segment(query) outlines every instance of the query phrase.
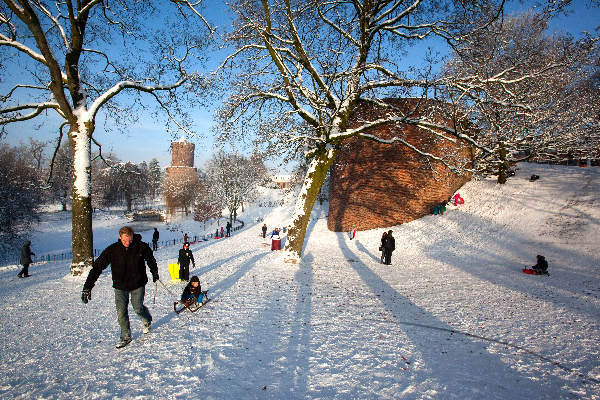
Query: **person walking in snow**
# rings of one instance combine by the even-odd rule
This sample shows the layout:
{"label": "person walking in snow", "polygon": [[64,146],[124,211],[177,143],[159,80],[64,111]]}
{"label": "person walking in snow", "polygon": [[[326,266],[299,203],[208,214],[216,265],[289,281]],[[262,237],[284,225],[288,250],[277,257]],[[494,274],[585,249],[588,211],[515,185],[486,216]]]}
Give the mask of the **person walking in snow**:
{"label": "person walking in snow", "polygon": [[82,292],[82,300],[85,305],[91,300],[91,291],[102,272],[107,266],[111,265],[112,277],[117,315],[121,331],[120,341],[116,344],[116,348],[122,348],[131,342],[131,333],[128,309],[130,299],[134,310],[143,322],[142,330],[145,335],[150,331],[152,317],[147,307],[144,306],[145,286],[148,281],[145,268],[147,263],[152,275],[153,282],[159,281],[159,276],[157,263],[149,246],[140,240],[134,240],[134,232],[131,227],[125,226],[119,230],[117,242],[108,246],[94,262],[86,280]]}
{"label": "person walking in snow", "polygon": [[29,266],[32,262],[31,256],[36,254],[30,250],[31,241],[27,240],[24,244],[22,248],[21,247],[20,263],[23,267],[17,276],[20,278],[26,277],[30,277],[28,270]]}
{"label": "person walking in snow", "polygon": [[152,240],[152,246],[153,246],[152,250],[155,251],[157,250],[157,245],[159,238],[159,232],[156,227],[154,230]]}
{"label": "person walking in snow", "polygon": [[228,221],[226,227],[226,236],[229,237],[230,237],[230,233],[232,225],[231,222]]}
{"label": "person walking in snow", "polygon": [[179,277],[181,280],[188,281],[189,279],[189,265],[191,261],[195,269],[195,263],[193,255],[191,250],[189,250],[189,243],[185,242],[183,248],[179,250],[178,261],[180,268],[180,273]]}
{"label": "person walking in snow", "polygon": [[380,261],[382,265],[385,261],[385,249],[384,245],[386,236],[387,236],[387,232],[385,231],[384,231],[381,238],[379,249],[381,252],[381,256]]}
{"label": "person walking in snow", "polygon": [[392,253],[395,249],[395,240],[393,236],[393,231],[389,230],[383,242],[383,247],[385,252],[384,263],[384,264],[389,265],[391,265],[391,259]]}
{"label": "person walking in snow", "polygon": [[264,225],[263,223],[262,232],[262,237],[264,238],[266,237],[267,227],[266,222]]}

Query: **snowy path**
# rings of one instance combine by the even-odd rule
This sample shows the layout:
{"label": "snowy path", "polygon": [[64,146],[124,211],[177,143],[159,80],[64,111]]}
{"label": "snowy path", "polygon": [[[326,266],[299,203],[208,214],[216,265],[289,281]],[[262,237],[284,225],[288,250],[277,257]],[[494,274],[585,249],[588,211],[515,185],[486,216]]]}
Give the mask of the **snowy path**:
{"label": "snowy path", "polygon": [[[50,264],[33,268],[34,277],[19,281],[13,268],[0,271],[0,333],[2,337],[2,363],[0,367],[0,398],[9,398],[266,399],[600,399],[600,223],[600,172],[586,169],[526,165],[501,189],[490,181],[471,182],[459,191],[468,203],[458,209],[452,207],[443,217],[432,216],[393,228],[396,244],[392,267],[379,264],[377,250],[382,229],[361,233],[351,242],[345,234],[329,232],[321,215],[315,215],[302,264],[283,264],[280,253],[269,251],[257,236],[261,225],[252,226],[230,238],[192,246],[198,269],[193,270],[214,300],[196,314],[173,314],[170,294],[159,286],[155,305],[153,284],[146,286],[146,303],[154,318],[152,334],[142,337],[140,320],[130,311],[134,341],[121,351],[113,349],[118,335],[110,275],[103,273],[92,293],[92,301],[86,306],[79,301],[82,283],[65,276],[66,264]],[[533,264],[536,254],[545,254],[550,263],[550,277],[521,274],[521,267]],[[174,248],[157,251],[162,280],[168,281],[167,264],[175,258]],[[536,183],[526,181],[531,172],[543,177]],[[169,283],[170,289],[179,294],[183,286]]]}

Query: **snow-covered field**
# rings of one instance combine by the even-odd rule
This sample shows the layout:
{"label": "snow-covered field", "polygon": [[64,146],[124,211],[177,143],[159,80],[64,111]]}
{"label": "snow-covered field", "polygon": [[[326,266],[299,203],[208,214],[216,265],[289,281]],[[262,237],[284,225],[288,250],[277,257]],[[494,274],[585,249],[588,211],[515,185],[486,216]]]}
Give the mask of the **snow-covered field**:
{"label": "snow-covered field", "polygon": [[[197,267],[194,271],[214,300],[196,314],[172,312],[173,296],[159,285],[156,297],[153,283],[146,286],[146,303],[154,318],[152,333],[142,336],[140,319],[130,310],[134,342],[120,351],[114,348],[119,336],[109,271],[101,276],[86,306],[79,299],[84,280],[68,277],[68,262],[33,265],[30,279],[17,279],[17,266],[0,268],[0,333],[1,337],[0,398],[12,399],[388,399],[600,399],[600,169],[519,164],[518,174],[501,187],[492,180],[472,181],[459,190],[467,204],[450,208],[444,216],[431,216],[393,228],[397,246],[390,266],[380,264],[378,249],[382,229],[358,233],[352,242],[346,234],[329,232],[326,227],[326,210],[315,210],[302,263],[284,264],[281,252],[272,252],[258,236],[262,223],[254,223],[257,209],[244,216],[246,227],[229,238],[192,245]],[[70,224],[49,219],[33,239],[32,251],[39,251],[43,239],[59,249],[70,247],[58,239],[69,236]],[[183,285],[169,282],[167,264],[176,260],[177,247],[165,247],[156,252],[161,278],[177,296]],[[94,222],[96,242],[110,243],[123,221],[114,216],[110,223]],[[550,276],[523,275],[520,268],[534,264],[536,253],[547,256]],[[292,204],[275,209],[264,218],[269,227],[286,225]],[[534,172],[542,178],[534,183],[527,180]]]}

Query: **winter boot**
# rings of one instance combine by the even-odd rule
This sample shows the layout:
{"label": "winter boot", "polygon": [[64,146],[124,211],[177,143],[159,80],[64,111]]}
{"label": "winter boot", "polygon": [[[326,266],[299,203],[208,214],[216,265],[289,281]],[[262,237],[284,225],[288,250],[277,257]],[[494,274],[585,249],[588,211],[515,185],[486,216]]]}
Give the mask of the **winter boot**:
{"label": "winter boot", "polygon": [[151,322],[146,322],[148,323],[144,323],[142,329],[143,334],[146,334],[150,332],[151,326]]}
{"label": "winter boot", "polygon": [[122,348],[126,346],[131,342],[131,338],[124,338],[126,339],[121,339],[115,346],[117,349]]}

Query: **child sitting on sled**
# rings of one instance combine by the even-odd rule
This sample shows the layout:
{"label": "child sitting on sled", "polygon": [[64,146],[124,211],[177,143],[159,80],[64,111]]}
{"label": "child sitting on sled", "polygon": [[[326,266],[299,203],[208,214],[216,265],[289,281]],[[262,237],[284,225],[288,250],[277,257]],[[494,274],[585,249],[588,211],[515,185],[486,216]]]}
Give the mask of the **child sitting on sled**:
{"label": "child sitting on sled", "polygon": [[207,300],[207,291],[202,291],[199,279],[197,276],[192,276],[189,282],[184,289],[181,298],[180,302],[189,306],[197,304],[202,304],[205,298]]}
{"label": "child sitting on sled", "polygon": [[527,268],[527,267],[523,269],[523,272],[529,274],[541,275],[544,274],[548,275],[548,263],[545,258],[545,257],[541,255],[537,255],[537,263],[533,266],[531,268]]}
{"label": "child sitting on sled", "polygon": [[536,255],[537,261],[537,262],[534,266],[530,267],[537,273],[542,274],[547,273],[548,265],[548,264],[544,256],[540,255]]}

